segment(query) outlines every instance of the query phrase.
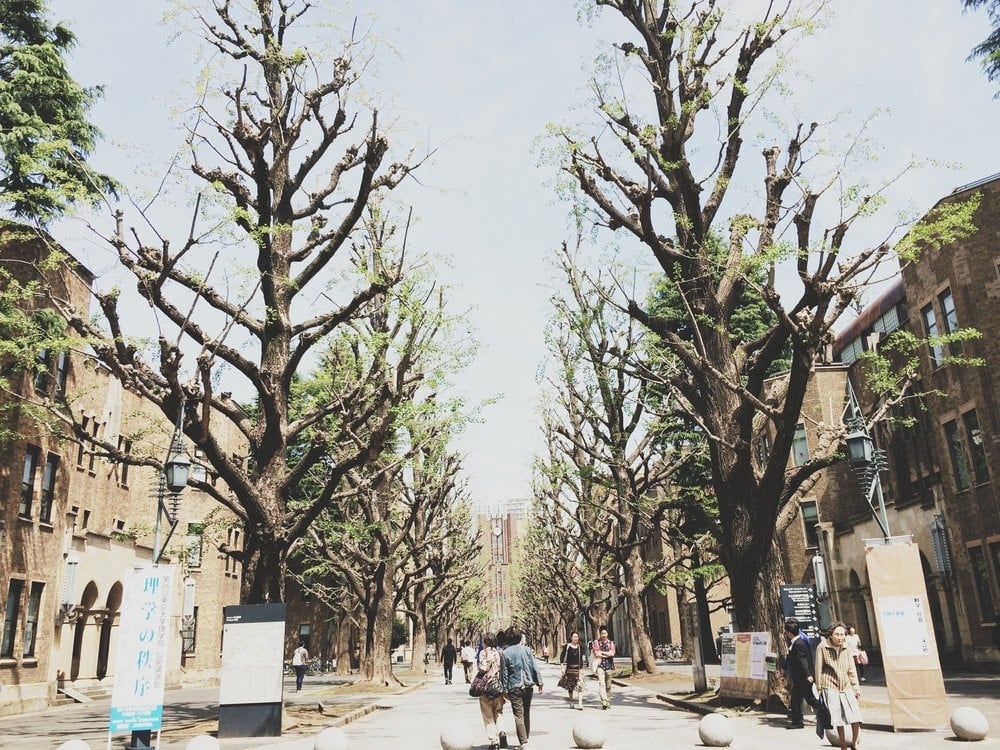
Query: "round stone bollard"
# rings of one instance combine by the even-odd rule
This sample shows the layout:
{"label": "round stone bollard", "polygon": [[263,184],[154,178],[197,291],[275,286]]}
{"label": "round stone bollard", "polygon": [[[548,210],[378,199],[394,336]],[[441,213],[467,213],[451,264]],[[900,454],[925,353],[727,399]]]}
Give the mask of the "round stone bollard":
{"label": "round stone bollard", "polygon": [[191,739],[185,746],[185,750],[219,750],[221,746],[218,740],[214,737],[207,735],[200,735]]}
{"label": "round stone bollard", "polygon": [[711,747],[728,747],[734,739],[734,730],[731,722],[728,717],[718,713],[711,713],[704,716],[699,723],[699,737],[703,745]]}
{"label": "round stone bollard", "polygon": [[443,750],[471,750],[473,743],[473,737],[472,732],[467,723],[458,721],[452,721],[445,725],[440,736],[440,743]]}
{"label": "round stone bollard", "polygon": [[982,712],[972,707],[959,707],[951,714],[950,721],[951,728],[957,738],[963,741],[979,741],[985,739],[989,728],[988,721]]}
{"label": "round stone bollard", "polygon": [[58,750],[92,750],[90,745],[85,741],[78,739],[73,739],[65,742],[58,746]]}
{"label": "round stone bollard", "polygon": [[314,750],[347,750],[348,744],[347,736],[343,730],[337,727],[329,727],[322,730],[317,736],[314,742]]}
{"label": "round stone bollard", "polygon": [[586,750],[596,750],[603,747],[607,737],[606,723],[595,714],[581,716],[573,723],[572,734],[576,747]]}

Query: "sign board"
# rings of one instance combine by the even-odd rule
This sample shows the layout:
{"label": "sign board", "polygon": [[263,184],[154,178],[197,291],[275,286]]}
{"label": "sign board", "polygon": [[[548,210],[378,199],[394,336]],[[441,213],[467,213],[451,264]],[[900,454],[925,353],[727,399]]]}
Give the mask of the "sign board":
{"label": "sign board", "polygon": [[162,724],[163,702],[171,621],[171,605],[176,568],[172,566],[135,568],[125,575],[121,615],[118,631],[118,650],[110,716],[109,729],[111,733],[161,729]]}
{"label": "sign board", "polygon": [[866,558],[894,730],[946,728],[949,724],[949,713],[919,554],[917,545],[910,543],[873,546],[866,549]]}
{"label": "sign board", "polygon": [[810,638],[817,638],[820,633],[820,627],[815,586],[814,584],[785,584],[780,586],[780,597],[782,612],[785,618],[793,617],[797,619],[800,625],[800,631]]}
{"label": "sign board", "polygon": [[232,605],[224,607],[223,647],[219,696],[219,737],[241,737],[280,736],[283,680],[286,608],[284,604]]}
{"label": "sign board", "polygon": [[768,699],[768,674],[767,657],[771,652],[770,633],[766,632],[724,633],[721,638],[721,674],[719,694],[723,697],[753,699]]}

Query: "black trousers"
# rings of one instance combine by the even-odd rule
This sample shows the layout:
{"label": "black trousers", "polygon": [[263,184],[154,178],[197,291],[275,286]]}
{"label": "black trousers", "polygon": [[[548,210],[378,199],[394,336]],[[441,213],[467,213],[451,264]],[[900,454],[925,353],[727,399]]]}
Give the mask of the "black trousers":
{"label": "black trousers", "polygon": [[793,724],[799,724],[803,723],[803,716],[802,703],[804,699],[815,711],[818,701],[812,690],[812,684],[806,680],[800,681],[793,681],[791,687],[791,696],[790,719]]}
{"label": "black trousers", "polygon": [[454,663],[444,662],[444,675],[446,680],[450,682],[452,680],[453,670]]}

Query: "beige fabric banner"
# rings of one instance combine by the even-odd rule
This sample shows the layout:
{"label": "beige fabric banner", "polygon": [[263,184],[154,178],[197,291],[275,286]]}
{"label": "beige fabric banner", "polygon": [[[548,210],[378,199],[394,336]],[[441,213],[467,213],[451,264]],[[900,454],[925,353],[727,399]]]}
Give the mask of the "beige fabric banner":
{"label": "beige fabric banner", "polygon": [[949,715],[946,696],[917,545],[911,543],[869,547],[865,554],[880,643],[894,731],[909,729],[936,729],[949,727]]}

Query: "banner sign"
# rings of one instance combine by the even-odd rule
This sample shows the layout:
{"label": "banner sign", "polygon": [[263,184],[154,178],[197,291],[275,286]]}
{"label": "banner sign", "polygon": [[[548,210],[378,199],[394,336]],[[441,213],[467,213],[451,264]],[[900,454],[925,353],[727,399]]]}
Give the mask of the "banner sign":
{"label": "banner sign", "polygon": [[110,716],[109,728],[112,733],[142,730],[159,730],[162,724],[163,702],[171,621],[171,606],[176,568],[172,565],[132,569],[125,577],[120,623],[118,629],[118,650]]}

